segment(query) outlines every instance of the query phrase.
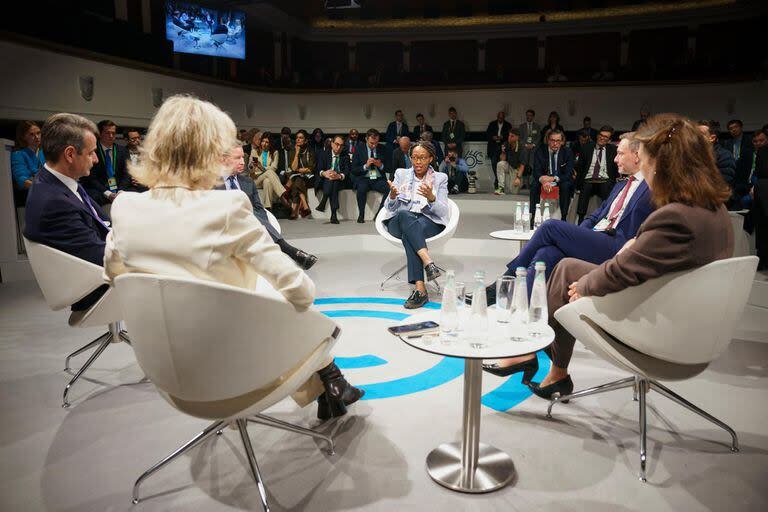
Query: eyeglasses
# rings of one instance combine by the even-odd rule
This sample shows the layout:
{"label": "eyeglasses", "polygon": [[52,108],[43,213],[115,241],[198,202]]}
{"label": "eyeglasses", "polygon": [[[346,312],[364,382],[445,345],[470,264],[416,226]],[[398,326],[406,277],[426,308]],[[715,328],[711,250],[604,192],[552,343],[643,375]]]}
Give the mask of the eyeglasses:
{"label": "eyeglasses", "polygon": [[423,162],[428,160],[432,157],[430,156],[412,156],[411,159],[412,160],[415,162]]}

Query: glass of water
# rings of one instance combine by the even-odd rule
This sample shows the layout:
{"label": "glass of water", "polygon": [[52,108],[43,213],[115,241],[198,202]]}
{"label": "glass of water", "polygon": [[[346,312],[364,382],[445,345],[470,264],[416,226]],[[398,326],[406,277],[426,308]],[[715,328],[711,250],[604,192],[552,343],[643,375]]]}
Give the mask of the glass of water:
{"label": "glass of water", "polygon": [[496,282],[496,320],[498,323],[507,324],[510,320],[510,309],[512,302],[514,282],[514,277],[512,276],[505,275],[498,278]]}

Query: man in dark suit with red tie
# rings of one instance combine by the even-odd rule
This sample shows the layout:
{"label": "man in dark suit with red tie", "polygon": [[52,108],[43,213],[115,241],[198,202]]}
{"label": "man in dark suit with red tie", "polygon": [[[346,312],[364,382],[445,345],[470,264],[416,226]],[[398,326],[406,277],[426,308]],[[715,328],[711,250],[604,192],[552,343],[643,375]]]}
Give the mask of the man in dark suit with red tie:
{"label": "man in dark suit with red tie", "polygon": [[[319,174],[317,178],[319,187],[322,188],[324,195],[323,202],[326,198],[330,198],[331,212],[330,222],[333,224],[339,224],[337,216],[337,212],[339,208],[339,194],[342,189],[352,189],[351,163],[349,158],[344,150],[345,142],[342,136],[338,135],[333,138],[330,149],[323,152],[318,163]],[[319,206],[317,210],[324,211],[324,206],[321,210]]]}
{"label": "man in dark suit with red tie", "polygon": [[576,187],[581,191],[577,207],[578,220],[580,224],[586,215],[591,197],[597,195],[603,202],[607,199],[614,187],[618,174],[618,169],[614,160],[617,153],[616,146],[609,144],[614,131],[611,126],[605,125],[600,128],[595,143],[591,143],[583,147],[576,169],[577,174]]}
{"label": "man in dark suit with red tie", "polygon": [[[78,180],[89,175],[92,167],[96,162],[97,136],[98,132],[95,124],[89,120],[75,114],[61,113],[48,118],[42,128],[42,148],[46,158],[46,163],[36,176],[26,201],[24,236],[31,241],[46,245],[103,267],[105,240],[109,230],[110,219],[90,197]],[[109,286],[103,285],[71,306],[75,311],[88,309],[101,297]]]}
{"label": "man in dark suit with red tie", "polygon": [[545,146],[537,150],[534,159],[534,164],[530,189],[530,199],[531,227],[533,227],[535,205],[540,202],[542,190],[549,192],[557,187],[559,195],[559,202],[562,218],[566,217],[571,200],[571,196],[574,189],[574,180],[573,175],[575,166],[573,152],[565,145],[565,135],[561,130],[555,129],[548,133]]}

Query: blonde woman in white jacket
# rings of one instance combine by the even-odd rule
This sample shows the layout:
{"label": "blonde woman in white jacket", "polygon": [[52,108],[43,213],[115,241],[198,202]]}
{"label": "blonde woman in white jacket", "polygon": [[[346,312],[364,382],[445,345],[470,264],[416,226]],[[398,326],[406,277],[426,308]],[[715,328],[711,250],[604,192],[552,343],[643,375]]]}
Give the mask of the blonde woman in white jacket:
{"label": "blonde woman in white jacket", "polygon": [[[151,273],[208,280],[253,290],[259,277],[264,278],[299,311],[307,310],[313,303],[315,287],[310,279],[272,240],[264,227],[254,216],[249,198],[239,190],[212,190],[224,174],[224,157],[236,142],[236,129],[231,119],[213,104],[187,96],[174,96],[166,101],[158,111],[149,128],[139,164],[130,168],[133,178],[150,189],[144,193],[123,192],[114,202],[112,208],[112,230],[107,236],[105,254],[105,275],[108,280],[127,272]],[[347,406],[357,401],[365,392],[350,385],[344,378],[331,357],[320,366],[317,371],[292,397],[302,407],[317,399],[319,419],[324,419],[345,414]]]}

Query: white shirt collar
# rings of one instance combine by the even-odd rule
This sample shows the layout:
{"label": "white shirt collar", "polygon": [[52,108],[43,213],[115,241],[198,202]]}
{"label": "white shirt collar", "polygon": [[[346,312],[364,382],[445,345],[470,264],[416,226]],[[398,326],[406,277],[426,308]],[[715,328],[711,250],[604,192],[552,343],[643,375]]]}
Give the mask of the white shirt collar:
{"label": "white shirt collar", "polygon": [[643,181],[644,181],[644,176],[642,172],[643,171],[639,171],[634,174],[635,180],[636,180],[638,184]]}
{"label": "white shirt collar", "polygon": [[78,182],[72,178],[65,175],[49,167],[46,162],[43,167],[47,170],[63,183],[64,185],[74,193],[76,197],[83,201],[83,200],[78,193]]}

